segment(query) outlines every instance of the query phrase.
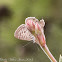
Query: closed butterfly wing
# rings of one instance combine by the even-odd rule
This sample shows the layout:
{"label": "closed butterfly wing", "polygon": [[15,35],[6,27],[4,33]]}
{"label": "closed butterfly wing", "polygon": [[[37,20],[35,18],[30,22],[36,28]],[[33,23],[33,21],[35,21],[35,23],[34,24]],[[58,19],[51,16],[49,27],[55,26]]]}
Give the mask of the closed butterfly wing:
{"label": "closed butterfly wing", "polygon": [[19,26],[16,30],[14,34],[15,37],[21,40],[25,40],[30,41],[34,39],[34,37],[31,33],[26,27],[25,24],[23,24]]}

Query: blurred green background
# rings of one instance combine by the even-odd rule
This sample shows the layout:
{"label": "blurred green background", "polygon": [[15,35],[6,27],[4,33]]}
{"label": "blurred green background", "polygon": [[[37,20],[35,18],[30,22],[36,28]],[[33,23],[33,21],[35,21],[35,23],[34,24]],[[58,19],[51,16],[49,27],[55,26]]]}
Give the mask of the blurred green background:
{"label": "blurred green background", "polygon": [[[14,36],[14,33],[16,29],[19,25],[24,24],[25,20],[25,18],[30,17],[35,17],[39,19],[39,20],[43,18],[45,21],[46,24],[45,27],[44,31],[45,29],[46,42],[51,52],[58,61],[59,59],[59,55],[62,54],[62,0],[0,0],[0,62],[5,62],[4,61],[3,59],[5,59],[6,57],[7,61],[8,62],[16,62],[14,61],[19,62],[50,62],[50,61],[44,53],[37,44],[35,44],[31,43],[24,47],[23,46],[27,44],[28,42],[29,44],[29,42],[16,39]],[[17,59],[18,60],[19,58],[24,60],[20,61],[17,61],[14,59]],[[15,60],[13,61],[14,60],[10,61],[11,58]],[[26,61],[23,61],[27,59],[30,59]],[[2,58],[2,61],[1,60]]]}

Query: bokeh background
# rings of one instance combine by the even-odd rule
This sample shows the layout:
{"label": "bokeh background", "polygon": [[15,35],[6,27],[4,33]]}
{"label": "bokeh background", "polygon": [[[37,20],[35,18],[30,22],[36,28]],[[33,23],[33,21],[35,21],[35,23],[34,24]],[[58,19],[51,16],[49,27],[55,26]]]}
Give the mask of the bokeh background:
{"label": "bokeh background", "polygon": [[[0,61],[1,62],[4,62],[3,58],[4,60],[5,58],[8,59],[7,62],[14,62],[16,61],[15,60],[14,61],[12,60],[13,61],[8,60],[11,58],[13,59],[19,59],[19,58],[23,60],[21,61],[17,61],[16,62],[50,62],[50,61],[44,53],[37,44],[33,44],[32,42],[29,44],[28,44],[29,42],[16,39],[14,36],[14,32],[19,25],[24,24],[25,20],[25,18],[30,17],[35,17],[39,19],[39,20],[43,18],[44,19],[46,24],[44,28],[45,32],[46,40],[46,42],[51,52],[58,61],[59,59],[60,54],[62,54],[62,0],[0,0],[0,59],[3,59],[2,60],[2,61],[0,60]],[[23,61],[27,59],[27,58],[30,60],[25,61]],[[28,45],[26,45],[27,43]],[[27,46],[24,46],[25,45]]]}

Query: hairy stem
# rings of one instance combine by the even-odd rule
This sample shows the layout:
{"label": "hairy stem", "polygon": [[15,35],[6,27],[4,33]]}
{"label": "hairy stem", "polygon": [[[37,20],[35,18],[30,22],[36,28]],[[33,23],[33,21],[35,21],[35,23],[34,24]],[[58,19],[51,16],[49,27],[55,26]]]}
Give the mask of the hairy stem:
{"label": "hairy stem", "polygon": [[57,61],[51,53],[48,48],[46,44],[45,45],[43,48],[40,43],[40,46],[41,48],[48,57],[49,58],[51,62],[57,62]]}

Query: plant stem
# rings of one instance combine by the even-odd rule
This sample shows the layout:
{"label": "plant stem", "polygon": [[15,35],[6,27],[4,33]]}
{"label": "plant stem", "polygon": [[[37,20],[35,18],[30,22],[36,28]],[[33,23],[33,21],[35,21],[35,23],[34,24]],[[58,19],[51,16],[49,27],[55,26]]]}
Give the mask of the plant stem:
{"label": "plant stem", "polygon": [[46,46],[42,47],[41,44],[39,44],[41,48],[48,57],[49,58],[51,62],[57,62],[57,61],[51,53],[48,48],[46,44],[44,45]]}

